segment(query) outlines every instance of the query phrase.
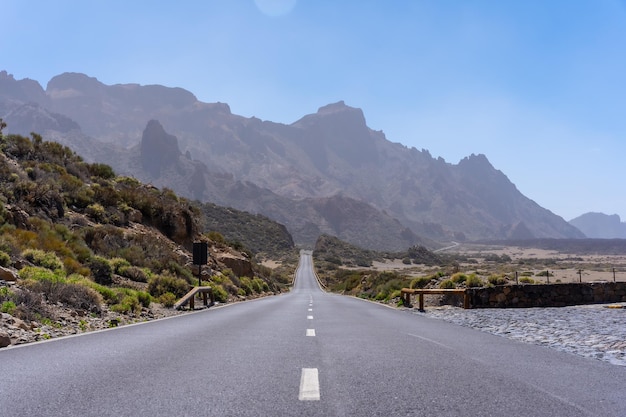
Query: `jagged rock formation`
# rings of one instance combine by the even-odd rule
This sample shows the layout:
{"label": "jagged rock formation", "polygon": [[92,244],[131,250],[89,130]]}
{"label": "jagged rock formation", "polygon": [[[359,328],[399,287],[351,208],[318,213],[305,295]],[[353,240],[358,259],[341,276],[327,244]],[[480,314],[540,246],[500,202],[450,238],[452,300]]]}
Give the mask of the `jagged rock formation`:
{"label": "jagged rock formation", "polygon": [[178,160],[181,154],[178,146],[177,137],[167,134],[160,123],[155,120],[150,120],[143,132],[140,148],[141,161],[144,169],[154,178],[158,178],[163,170],[173,166]]}

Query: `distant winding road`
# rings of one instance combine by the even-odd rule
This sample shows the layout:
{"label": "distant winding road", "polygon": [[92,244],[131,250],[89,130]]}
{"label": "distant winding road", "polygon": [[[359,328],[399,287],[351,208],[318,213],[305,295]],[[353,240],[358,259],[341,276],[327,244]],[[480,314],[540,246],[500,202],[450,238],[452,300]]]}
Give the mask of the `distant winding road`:
{"label": "distant winding road", "polygon": [[291,293],[211,309],[158,321],[0,350],[0,416],[338,416],[626,416],[626,368],[496,336],[346,296],[328,294],[320,290],[314,276],[310,253],[303,252]]}

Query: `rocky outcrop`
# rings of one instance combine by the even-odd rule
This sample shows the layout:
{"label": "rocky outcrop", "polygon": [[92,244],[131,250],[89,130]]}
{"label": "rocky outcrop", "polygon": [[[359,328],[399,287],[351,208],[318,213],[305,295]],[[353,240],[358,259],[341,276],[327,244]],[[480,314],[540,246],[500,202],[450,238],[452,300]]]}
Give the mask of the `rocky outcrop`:
{"label": "rocky outcrop", "polygon": [[162,170],[168,168],[176,163],[181,155],[176,137],[167,133],[159,122],[155,120],[150,120],[147,125],[143,133],[140,148],[141,162],[145,170],[149,172],[152,177],[158,178]]}
{"label": "rocky outcrop", "polygon": [[11,339],[8,333],[4,331],[0,330],[0,348],[6,347],[10,345],[11,345]]}
{"label": "rocky outcrop", "polygon": [[227,267],[231,269],[236,276],[240,277],[253,277],[254,275],[253,268],[250,260],[243,256],[230,253],[221,253],[216,255],[216,259]]}

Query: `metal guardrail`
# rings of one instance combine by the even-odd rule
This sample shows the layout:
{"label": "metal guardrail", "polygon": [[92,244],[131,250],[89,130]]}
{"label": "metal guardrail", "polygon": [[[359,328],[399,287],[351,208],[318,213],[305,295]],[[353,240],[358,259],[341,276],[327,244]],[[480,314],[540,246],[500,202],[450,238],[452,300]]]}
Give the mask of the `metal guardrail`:
{"label": "metal guardrail", "polygon": [[465,289],[418,289],[402,288],[401,293],[402,299],[405,306],[411,306],[410,298],[412,294],[417,294],[419,303],[419,311],[424,311],[424,294],[463,294],[464,300],[463,307],[467,309],[471,308],[470,303],[470,297],[469,292]]}

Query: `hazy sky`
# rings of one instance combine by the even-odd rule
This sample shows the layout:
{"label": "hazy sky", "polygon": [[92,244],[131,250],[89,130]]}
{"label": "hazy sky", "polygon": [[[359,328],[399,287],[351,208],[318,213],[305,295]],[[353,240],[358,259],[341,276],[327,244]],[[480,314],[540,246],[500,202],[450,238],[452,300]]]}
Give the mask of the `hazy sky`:
{"label": "hazy sky", "polygon": [[626,0],[531,0],[527,1],[433,0],[204,0],[200,1],[36,0],[1,0],[0,66],[18,79],[31,78],[45,86],[53,76],[66,72],[82,72],[107,84],[125,83],[158,84],[190,90],[203,102],[227,102],[234,113],[289,124],[329,103],[344,100],[349,106],[362,108],[370,128],[384,131],[390,141],[421,149],[454,164],[467,155],[482,153],[528,197],[567,220],[589,211],[617,214],[626,219]]}

